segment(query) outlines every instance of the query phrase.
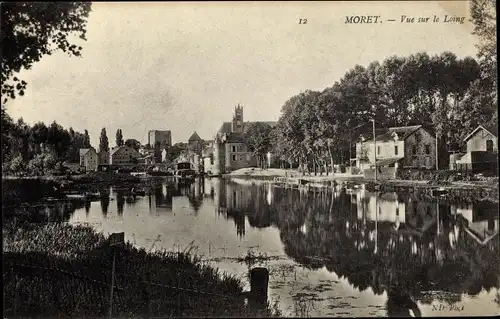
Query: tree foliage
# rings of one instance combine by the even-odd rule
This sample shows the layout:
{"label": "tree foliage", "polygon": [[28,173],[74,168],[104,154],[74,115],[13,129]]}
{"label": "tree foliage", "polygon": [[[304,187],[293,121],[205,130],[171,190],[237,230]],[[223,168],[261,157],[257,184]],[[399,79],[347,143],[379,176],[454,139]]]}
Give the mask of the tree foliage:
{"label": "tree foliage", "polygon": [[100,138],[99,151],[102,151],[109,152],[109,143],[106,131],[105,127],[104,129],[103,127],[101,131]]}
{"label": "tree foliage", "polygon": [[123,146],[124,144],[123,136],[122,131],[121,129],[118,129],[116,133],[116,146]]}
{"label": "tree foliage", "polygon": [[68,131],[54,121],[50,126],[46,126],[43,122],[38,122],[31,126],[24,122],[22,118],[15,123],[6,112],[2,111],[1,125],[2,129],[2,160],[4,173],[14,174],[24,172],[30,174],[38,175],[45,174],[56,167],[56,164],[64,161],[79,162],[79,148],[86,148],[85,143],[85,134],[75,131],[71,127]]}
{"label": "tree foliage", "polygon": [[18,79],[15,75],[23,69],[29,69],[45,55],[50,55],[56,51],[60,50],[74,56],[81,56],[82,47],[73,43],[71,36],[79,36],[80,39],[85,40],[87,19],[91,9],[91,2],[3,2],[1,8],[1,20],[0,35],[2,50],[1,58],[2,62],[2,72],[1,76],[2,86],[2,102],[6,103],[9,98],[14,100],[16,93],[23,96],[27,83],[23,80]]}
{"label": "tree foliage", "polygon": [[132,148],[137,151],[140,149],[141,145],[141,144],[138,140],[134,139],[127,139],[124,144],[126,146]]}
{"label": "tree foliage", "polygon": [[245,131],[244,135],[244,139],[249,151],[257,158],[260,164],[265,163],[266,154],[271,150],[271,139],[270,141],[272,127],[267,124],[260,122],[255,122],[249,124]]}
{"label": "tree foliage", "polygon": [[482,85],[481,64],[471,57],[460,59],[450,52],[430,56],[425,53],[419,53],[404,57],[392,56],[383,61],[374,61],[365,67],[358,65],[351,69],[337,82],[322,91],[306,91],[293,96],[283,105],[281,115],[273,133],[273,152],[281,159],[288,162],[296,162],[306,171],[331,173],[334,164],[349,165],[349,160],[355,153],[354,146],[360,133],[368,131],[371,136],[371,119],[375,119],[376,127],[381,128],[394,126],[423,125],[431,127],[436,131],[443,149],[461,147],[463,136],[481,123],[485,124],[495,111],[491,104],[492,97],[485,92],[481,92]]}

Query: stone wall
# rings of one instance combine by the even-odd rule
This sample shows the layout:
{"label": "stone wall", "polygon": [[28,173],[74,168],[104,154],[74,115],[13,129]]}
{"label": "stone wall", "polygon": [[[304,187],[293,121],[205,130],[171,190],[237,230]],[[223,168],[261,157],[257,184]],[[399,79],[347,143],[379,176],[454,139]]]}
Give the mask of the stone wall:
{"label": "stone wall", "polygon": [[405,158],[403,162],[403,167],[423,167],[431,169],[434,169],[436,164],[436,148],[435,137],[433,136],[424,129],[420,128],[414,133],[408,137],[405,141]]}

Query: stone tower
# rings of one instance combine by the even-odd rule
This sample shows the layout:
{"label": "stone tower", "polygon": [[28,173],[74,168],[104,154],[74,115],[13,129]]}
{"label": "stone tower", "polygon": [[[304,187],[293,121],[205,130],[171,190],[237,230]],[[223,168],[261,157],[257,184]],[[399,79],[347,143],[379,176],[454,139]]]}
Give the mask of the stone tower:
{"label": "stone tower", "polygon": [[242,133],[243,131],[243,107],[238,104],[235,108],[235,109],[232,122],[232,132],[237,133]]}

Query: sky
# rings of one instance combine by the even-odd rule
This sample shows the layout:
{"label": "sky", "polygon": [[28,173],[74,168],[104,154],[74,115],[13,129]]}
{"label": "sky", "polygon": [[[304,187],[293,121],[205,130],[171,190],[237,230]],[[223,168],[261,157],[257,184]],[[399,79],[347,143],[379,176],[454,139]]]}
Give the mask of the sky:
{"label": "sky", "polygon": [[[460,57],[476,55],[476,38],[471,34],[472,26],[468,20],[468,4],[464,1],[347,1],[343,2],[128,2],[123,3],[105,2],[93,3],[88,21],[86,42],[78,42],[83,48],[82,58],[71,57],[63,53],[45,56],[29,70],[21,72],[18,76],[29,83],[25,95],[7,103],[7,112],[14,118],[21,117],[30,124],[40,121],[47,123],[55,121],[67,128],[72,127],[79,132],[88,129],[93,146],[98,146],[100,131],[104,126],[112,143],[118,128],[122,129],[124,138],[134,138],[146,144],[148,129],[171,130],[173,142],[185,142],[195,130],[203,139],[211,139],[223,121],[231,121],[234,108],[238,103],[244,107],[244,121],[277,121],[282,105],[292,96],[308,89],[321,90],[332,85],[357,64],[366,66],[372,61],[382,61],[392,55],[405,56],[422,51],[432,55],[450,51]],[[381,24],[345,24],[346,15],[380,15]],[[440,16],[441,23],[400,23],[401,14],[412,18]],[[442,22],[445,15],[467,17],[464,24]],[[299,24],[300,18],[307,19],[307,24]]]}

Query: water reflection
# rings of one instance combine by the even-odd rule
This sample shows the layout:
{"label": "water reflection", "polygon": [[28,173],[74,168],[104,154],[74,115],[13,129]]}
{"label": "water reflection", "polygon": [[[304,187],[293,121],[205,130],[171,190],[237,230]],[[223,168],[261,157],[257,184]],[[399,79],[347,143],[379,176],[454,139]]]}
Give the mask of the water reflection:
{"label": "water reflection", "polygon": [[488,291],[494,287],[498,288],[499,261],[498,229],[498,204],[485,201],[474,203],[446,203],[429,199],[423,200],[407,195],[392,193],[381,194],[364,191],[355,192],[285,189],[265,185],[249,186],[215,181],[215,201],[219,212],[235,222],[238,235],[244,236],[244,214],[248,217],[249,224],[253,227],[261,228],[273,226],[279,229],[285,252],[296,261],[312,269],[326,268],[349,281],[352,285],[361,291],[371,288],[376,294],[388,293],[387,313],[400,316],[410,310],[416,315],[420,312],[416,306],[416,300],[426,303],[432,302],[425,293],[438,290],[456,293],[438,296],[449,302],[458,302],[462,293],[477,295],[483,288]]}
{"label": "water reflection", "polygon": [[[257,185],[234,183],[218,179],[204,179],[188,186],[157,184],[146,187],[144,196],[133,196],[130,190],[117,187],[101,191],[100,206],[104,220],[108,217],[110,200],[116,200],[117,214],[130,224],[130,231],[136,232],[141,227],[151,227],[131,218],[142,211],[160,226],[153,231],[165,231],[172,240],[167,246],[180,241],[185,235],[188,242],[195,238],[210,240],[213,246],[231,244],[248,247],[258,241],[255,230],[270,230],[282,250],[278,253],[308,269],[328,272],[360,293],[382,296],[387,316],[419,316],[423,308],[434,302],[456,303],[461,301],[464,294],[475,296],[483,290],[489,291],[499,287],[500,261],[498,205],[490,202],[446,202],[416,194],[381,193],[337,188],[333,190],[280,188],[266,183]],[[65,220],[78,208],[84,208],[86,213],[101,215],[98,206],[82,202],[48,205],[42,209],[29,207],[48,216]],[[212,217],[214,211],[219,220]],[[223,238],[220,234],[231,234]],[[206,230],[207,234],[198,235]]]}

